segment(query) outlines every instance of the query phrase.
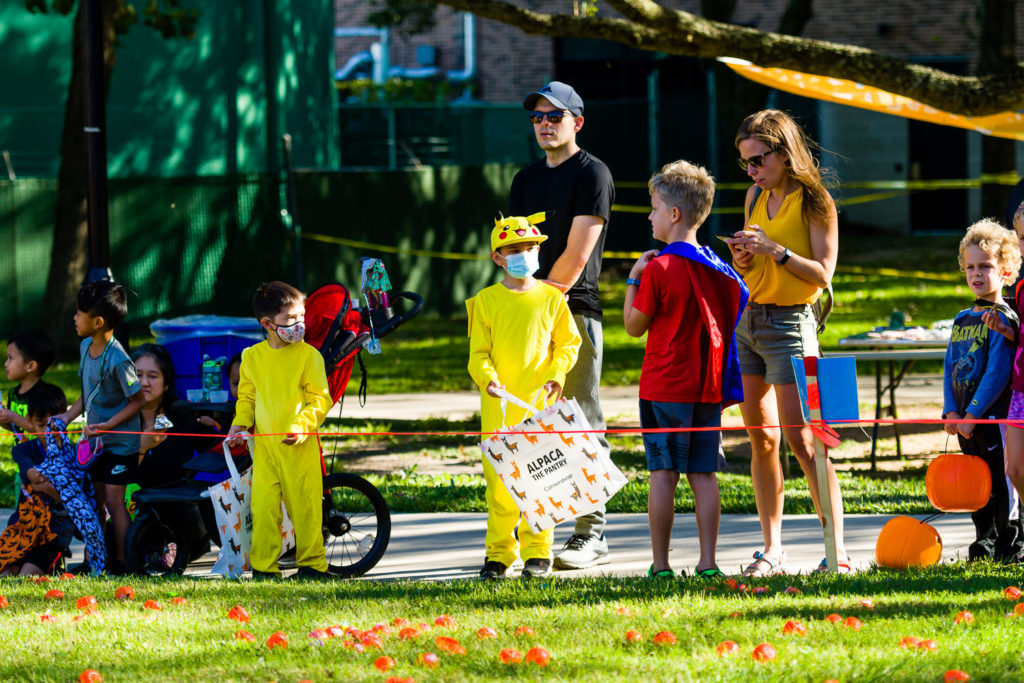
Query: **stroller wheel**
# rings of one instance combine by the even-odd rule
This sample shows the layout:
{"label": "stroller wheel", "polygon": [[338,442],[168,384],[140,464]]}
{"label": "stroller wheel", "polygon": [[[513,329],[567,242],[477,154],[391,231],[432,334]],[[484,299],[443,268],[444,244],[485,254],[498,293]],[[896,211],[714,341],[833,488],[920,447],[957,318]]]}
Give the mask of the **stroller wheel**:
{"label": "stroller wheel", "polygon": [[128,529],[125,541],[125,559],[127,569],[134,574],[157,576],[168,574],[182,574],[190,559],[189,541],[187,534],[173,524],[166,523],[151,513],[144,513],[137,516]]}
{"label": "stroller wheel", "polygon": [[389,509],[382,495],[370,482],[356,475],[345,473],[324,476],[323,530],[328,562],[332,572],[345,577],[360,576],[374,567],[384,554],[390,540],[391,522]]}

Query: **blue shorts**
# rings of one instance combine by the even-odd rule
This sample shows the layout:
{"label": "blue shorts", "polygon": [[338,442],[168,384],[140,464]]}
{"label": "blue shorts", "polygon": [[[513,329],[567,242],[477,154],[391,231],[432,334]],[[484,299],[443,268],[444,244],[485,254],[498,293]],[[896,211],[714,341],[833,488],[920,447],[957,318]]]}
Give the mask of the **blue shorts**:
{"label": "blue shorts", "polygon": [[[652,433],[643,434],[648,470],[673,470],[680,473],[713,473],[720,470],[721,432],[716,430]],[[640,399],[640,419],[642,428],[721,427],[721,403],[697,403],[659,402]]]}

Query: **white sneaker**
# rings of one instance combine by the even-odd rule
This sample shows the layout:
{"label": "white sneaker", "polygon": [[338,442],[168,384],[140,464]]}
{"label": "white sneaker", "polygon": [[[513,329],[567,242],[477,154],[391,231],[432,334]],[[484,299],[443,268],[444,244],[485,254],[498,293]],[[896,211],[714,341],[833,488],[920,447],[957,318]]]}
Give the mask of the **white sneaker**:
{"label": "white sneaker", "polygon": [[554,558],[554,567],[561,569],[582,569],[590,567],[596,564],[606,564],[611,561],[606,540],[593,536],[573,534]]}

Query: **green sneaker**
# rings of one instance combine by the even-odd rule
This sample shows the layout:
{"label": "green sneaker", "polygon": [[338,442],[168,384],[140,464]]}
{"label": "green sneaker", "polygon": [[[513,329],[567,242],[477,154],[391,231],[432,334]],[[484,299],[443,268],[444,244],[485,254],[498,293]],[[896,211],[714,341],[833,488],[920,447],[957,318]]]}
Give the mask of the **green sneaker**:
{"label": "green sneaker", "polygon": [[653,562],[647,573],[648,578],[657,579],[670,579],[675,577],[674,572],[670,569],[655,571]]}
{"label": "green sneaker", "polygon": [[694,578],[707,579],[723,579],[727,577],[717,566],[703,570],[695,571]]}

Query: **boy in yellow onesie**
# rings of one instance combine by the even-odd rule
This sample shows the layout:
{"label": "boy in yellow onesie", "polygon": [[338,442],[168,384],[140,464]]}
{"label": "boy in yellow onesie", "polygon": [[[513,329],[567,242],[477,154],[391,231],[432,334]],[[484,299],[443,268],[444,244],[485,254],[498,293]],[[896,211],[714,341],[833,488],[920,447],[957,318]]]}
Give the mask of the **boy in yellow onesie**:
{"label": "boy in yellow onesie", "polygon": [[[526,418],[524,409],[509,405],[503,419],[500,401],[493,392],[500,387],[541,410],[560,397],[566,374],[575,363],[581,340],[569,309],[560,290],[535,279],[532,274],[538,269],[539,244],[547,239],[534,225],[544,220],[544,213],[527,217],[511,217],[498,220],[491,234],[491,260],[507,272],[503,281],[484,289],[466,302],[469,315],[470,356],[468,370],[481,392],[481,431],[488,432],[516,424]],[[503,577],[516,558],[518,548],[524,561],[523,577],[542,577],[551,575],[551,550],[553,531],[534,532],[528,523],[520,522],[520,512],[489,462],[483,458],[488,514],[485,563],[479,575],[486,579]],[[518,525],[518,543],[513,533]]]}
{"label": "boy in yellow onesie", "polygon": [[250,562],[254,577],[280,577],[277,561],[281,550],[282,499],[295,530],[298,578],[330,578],[322,533],[322,472],[318,439],[306,435],[318,430],[332,404],[320,351],[304,342],[304,295],[287,283],[275,281],[260,286],[253,298],[254,313],[268,338],[242,352],[235,418],[229,432],[229,445],[243,441],[238,435],[248,432],[286,436],[256,437],[253,457],[252,484],[252,509],[253,523]]}

